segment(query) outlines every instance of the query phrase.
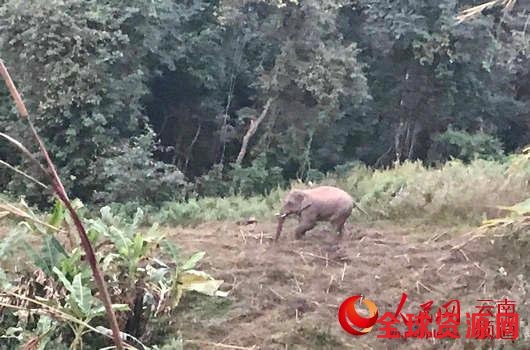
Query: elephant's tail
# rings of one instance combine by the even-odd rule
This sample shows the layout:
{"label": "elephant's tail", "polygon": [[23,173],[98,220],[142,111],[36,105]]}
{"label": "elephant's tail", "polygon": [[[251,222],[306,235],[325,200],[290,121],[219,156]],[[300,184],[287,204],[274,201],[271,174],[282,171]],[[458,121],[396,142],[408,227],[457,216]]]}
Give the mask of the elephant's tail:
{"label": "elephant's tail", "polygon": [[354,207],[356,207],[358,209],[367,216],[370,216],[357,202],[353,201]]}

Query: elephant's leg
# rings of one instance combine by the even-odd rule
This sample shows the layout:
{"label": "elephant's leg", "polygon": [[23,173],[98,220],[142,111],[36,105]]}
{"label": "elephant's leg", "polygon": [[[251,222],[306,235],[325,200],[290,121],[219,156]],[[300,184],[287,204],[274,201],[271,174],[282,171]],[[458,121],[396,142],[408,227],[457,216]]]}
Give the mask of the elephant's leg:
{"label": "elephant's leg", "polygon": [[299,226],[295,229],[295,238],[297,239],[301,239],[302,236],[308,231],[312,229],[316,226],[316,222],[301,222]]}
{"label": "elephant's leg", "polygon": [[335,227],[338,233],[339,240],[341,238],[342,238],[344,230],[344,226],[346,221],[348,217],[348,215],[340,215],[332,221],[332,223]]}

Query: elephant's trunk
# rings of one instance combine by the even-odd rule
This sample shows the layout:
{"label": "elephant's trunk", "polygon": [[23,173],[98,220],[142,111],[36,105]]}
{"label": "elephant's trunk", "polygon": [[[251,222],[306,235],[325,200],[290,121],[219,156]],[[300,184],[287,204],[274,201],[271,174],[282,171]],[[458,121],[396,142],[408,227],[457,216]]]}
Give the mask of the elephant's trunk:
{"label": "elephant's trunk", "polygon": [[274,241],[277,242],[281,233],[285,219],[289,215],[285,213],[280,213],[275,215],[278,217],[278,221],[275,239]]}

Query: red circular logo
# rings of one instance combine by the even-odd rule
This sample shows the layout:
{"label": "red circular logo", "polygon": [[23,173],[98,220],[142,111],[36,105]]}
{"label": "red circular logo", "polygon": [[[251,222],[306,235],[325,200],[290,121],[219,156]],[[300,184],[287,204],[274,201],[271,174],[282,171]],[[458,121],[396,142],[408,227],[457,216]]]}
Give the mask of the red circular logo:
{"label": "red circular logo", "polygon": [[[363,335],[371,331],[378,318],[378,311],[377,307],[373,301],[364,298],[360,295],[348,297],[340,306],[338,312],[338,319],[343,329],[350,334],[358,336]],[[356,306],[356,301],[362,298],[361,302],[368,308],[369,315],[368,318],[362,317],[357,313]],[[358,327],[359,329],[352,328],[354,326]]]}

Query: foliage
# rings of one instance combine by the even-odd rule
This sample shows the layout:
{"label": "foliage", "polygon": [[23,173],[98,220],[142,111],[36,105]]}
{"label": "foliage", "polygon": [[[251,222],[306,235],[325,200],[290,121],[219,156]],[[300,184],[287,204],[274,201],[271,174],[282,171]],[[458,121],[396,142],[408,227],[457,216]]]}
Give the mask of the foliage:
{"label": "foliage", "polygon": [[161,222],[172,225],[195,225],[201,223],[213,221],[234,220],[248,219],[249,217],[264,218],[270,218],[275,211],[279,209],[281,195],[284,191],[276,190],[265,196],[255,196],[246,198],[242,196],[212,197],[208,197],[196,199],[191,199],[186,202],[168,202],[152,213],[150,220]]}
{"label": "foliage", "polygon": [[[26,343],[32,338],[40,334],[39,345],[43,349],[52,349],[59,342],[70,344],[70,348],[77,348],[82,344],[86,349],[100,347],[110,331],[105,326],[104,309],[94,294],[95,289],[88,265],[83,262],[84,256],[76,243],[68,240],[70,223],[68,217],[64,216],[64,209],[58,203],[46,221],[35,218],[33,214],[27,214],[33,221],[25,217],[19,217],[26,230],[22,234],[19,230],[12,234],[25,238],[16,245],[12,245],[13,240],[2,240],[0,250],[20,253],[20,248],[29,248],[25,262],[17,266],[9,266],[8,255],[3,255],[1,281],[5,287],[0,297],[0,303],[4,309],[4,318],[11,320],[2,326],[4,340],[0,340],[0,347]],[[103,207],[98,218],[89,219],[85,218],[91,243],[97,246],[97,259],[108,284],[121,327],[128,335],[126,340],[136,346],[160,341],[159,335],[171,326],[173,313],[184,293],[192,291],[211,296],[227,296],[218,290],[223,281],[216,280],[206,273],[195,268],[205,253],[199,252],[187,258],[158,231],[156,224],[147,232],[139,232],[139,226],[143,219],[143,212],[139,209],[130,224],[113,215],[109,207]],[[29,240],[29,234],[44,238],[40,252],[35,252]],[[62,230],[63,237],[50,234],[51,227]],[[28,317],[16,311],[21,305]],[[16,279],[21,272],[23,279]],[[166,320],[165,324],[158,321]]]}
{"label": "foliage", "polygon": [[231,192],[237,195],[241,195],[244,197],[248,197],[254,194],[261,195],[265,195],[278,185],[282,184],[282,168],[267,166],[267,161],[266,156],[262,155],[254,159],[250,167],[242,167],[236,163],[227,175],[231,178]]}
{"label": "foliage", "polygon": [[[513,92],[514,77],[497,53],[500,47],[513,55],[518,51],[504,31],[499,31],[498,17],[484,15],[463,23],[457,23],[455,14],[468,2],[443,1],[432,3],[417,1],[397,2],[375,0],[358,2],[353,9],[344,11],[344,32],[353,40],[358,40],[361,47],[366,47],[364,58],[370,66],[368,77],[374,102],[370,114],[379,119],[374,137],[382,142],[389,151],[378,161],[389,165],[393,159],[425,159],[433,138],[450,125],[473,132],[479,130],[498,136],[507,150],[513,150],[514,144],[524,142],[519,133],[513,133],[513,125],[521,125],[527,99]],[[518,26],[507,16],[502,19],[502,29],[508,31],[515,30]],[[513,11],[525,12],[523,5]],[[523,133],[528,134],[528,128],[522,127]],[[360,29],[353,28],[352,22],[358,25]]]}
{"label": "foliage", "polygon": [[[524,145],[530,134],[528,121],[529,93],[528,3],[519,1],[506,10],[494,5],[461,22],[456,15],[464,9],[476,5],[476,1],[441,0],[437,2],[374,0],[351,2],[341,0],[275,1],[250,0],[192,1],[54,1],[37,0],[25,7],[15,0],[0,4],[0,50],[35,115],[36,123],[75,196],[87,201],[115,201],[160,202],[192,195],[263,194],[276,185],[298,178],[315,181],[339,165],[357,161],[376,167],[389,166],[396,160],[444,161],[450,156],[470,160],[475,152],[487,157],[510,153]],[[24,131],[4,101],[6,92],[0,91],[0,128],[20,140]],[[33,202],[39,198],[33,185],[23,186],[19,177],[2,168],[0,187],[19,194],[28,189],[27,198]],[[268,100],[272,104],[248,145],[247,154],[242,166],[232,166],[251,122],[261,114]],[[27,170],[28,165],[1,143],[1,159]],[[194,184],[197,194],[186,190],[178,169]],[[130,187],[123,171],[130,166],[136,168]],[[260,187],[259,178],[269,181]],[[172,185],[177,189],[167,196]],[[466,137],[453,130],[469,133]]]}
{"label": "foliage", "polygon": [[[324,176],[321,181],[302,183],[292,183],[293,187],[307,187],[321,185],[336,185],[350,193],[368,213],[369,217],[354,209],[353,214],[356,220],[366,220],[387,219],[408,221],[413,219],[445,224],[454,223],[479,224],[485,218],[495,218],[500,212],[499,205],[511,205],[526,198],[530,176],[530,168],[525,160],[526,154],[518,154],[496,160],[486,159],[473,159],[466,163],[460,160],[453,160],[434,168],[426,166],[419,161],[400,164],[388,169],[375,169],[360,163],[354,163],[342,166]],[[280,208],[282,199],[288,190],[277,187],[266,195],[246,197],[233,195],[192,198],[185,202],[167,202],[159,207],[147,207],[146,223],[155,221],[170,225],[195,225],[212,221],[237,221],[254,217],[260,220],[270,220]],[[114,208],[124,216],[128,216],[127,205],[116,204]],[[474,183],[470,187],[470,179]]]}
{"label": "foliage", "polygon": [[247,198],[254,195],[266,195],[273,189],[278,186],[282,186],[285,182],[283,178],[282,169],[279,167],[270,166],[265,154],[261,154],[248,166],[244,166],[234,163],[230,164],[228,170],[224,170],[220,165],[215,166],[207,173],[196,180],[196,188],[197,192],[206,197],[211,197],[231,195],[241,196]]}
{"label": "foliage", "polygon": [[[97,166],[112,157],[112,148],[120,145],[122,140],[134,135],[152,137],[144,131],[145,119],[142,100],[148,92],[146,82],[154,72],[149,70],[153,56],[160,60],[155,66],[171,60],[161,52],[167,43],[161,41],[170,37],[178,20],[187,21],[193,8],[173,16],[175,12],[183,9],[170,1],[160,1],[147,4],[143,2],[60,1],[53,1],[53,7],[46,1],[36,1],[26,6],[17,1],[4,1],[0,7],[0,44],[2,55],[23,93],[29,109],[33,113],[39,133],[43,136],[66,181],[65,186],[78,197],[88,200],[94,190],[104,190],[106,184],[102,172],[109,169]],[[0,119],[2,129],[12,130],[12,135],[21,139],[24,132],[7,114]],[[26,186],[15,180],[11,185],[12,190],[23,192]],[[170,57],[176,56],[180,46],[173,41]],[[161,32],[171,21],[171,33]]]}
{"label": "foliage", "polygon": [[[480,158],[494,160],[499,160],[503,155],[502,145],[498,139],[491,135],[481,132],[471,134],[466,132],[449,129],[445,132],[436,136],[431,150],[435,150],[435,157],[440,161],[445,161],[451,158],[456,158],[468,162],[476,158]],[[433,161],[432,157],[429,161]]]}
{"label": "foliage", "polygon": [[[525,171],[511,172],[507,170],[520,158],[514,157],[506,161],[498,161],[477,159],[472,161],[467,165],[458,160],[450,161],[438,168],[427,168],[419,162],[406,162],[387,170],[372,170],[362,167],[355,169],[345,178],[328,180],[328,182],[340,184],[359,200],[362,207],[374,218],[401,220],[419,219],[445,223],[466,222],[478,225],[485,217],[491,217],[498,214],[496,206],[502,203],[513,203],[523,199],[528,190],[530,175],[527,165]],[[358,214],[360,219],[362,214]]]}
{"label": "foliage", "polygon": [[196,185],[198,192],[202,195],[206,197],[218,197],[223,196],[228,194],[230,190],[230,183],[225,178],[226,176],[222,165],[218,164],[213,166],[208,172],[202,175],[196,179]]}
{"label": "foliage", "polygon": [[116,151],[116,155],[109,158],[103,159],[101,182],[106,184],[104,190],[96,192],[93,199],[105,203],[133,201],[141,205],[154,201],[158,202],[183,199],[187,191],[187,183],[182,173],[174,166],[153,159],[152,154],[149,150],[154,149],[153,134],[147,134],[131,140],[132,145],[124,145]]}
{"label": "foliage", "polygon": [[[494,218],[486,220],[483,223],[482,228],[495,228],[499,227],[504,228],[512,226],[516,226],[518,228],[525,228],[528,224],[528,216],[530,213],[530,198],[526,198],[526,199],[511,205],[498,205],[497,207],[503,211],[505,211],[507,215],[503,217]],[[530,147],[526,147],[521,154],[515,157],[512,157],[511,165],[508,169],[508,174],[512,175],[524,173],[527,175],[530,170],[528,166],[530,159]]]}

